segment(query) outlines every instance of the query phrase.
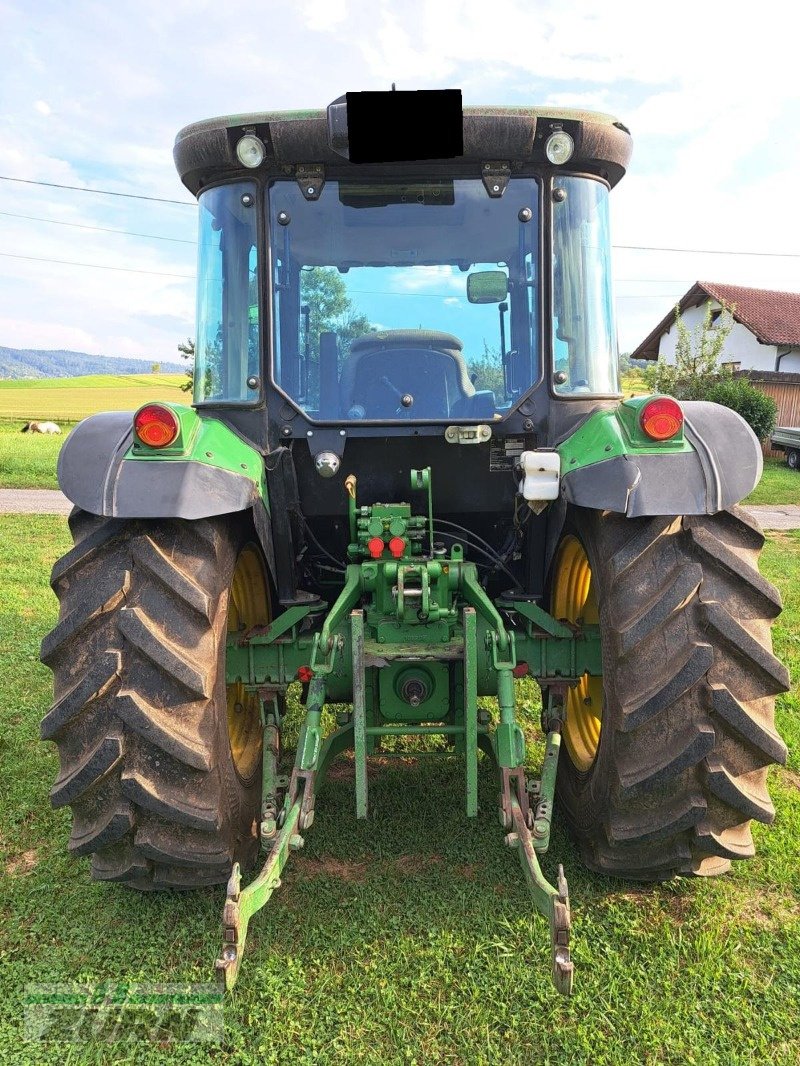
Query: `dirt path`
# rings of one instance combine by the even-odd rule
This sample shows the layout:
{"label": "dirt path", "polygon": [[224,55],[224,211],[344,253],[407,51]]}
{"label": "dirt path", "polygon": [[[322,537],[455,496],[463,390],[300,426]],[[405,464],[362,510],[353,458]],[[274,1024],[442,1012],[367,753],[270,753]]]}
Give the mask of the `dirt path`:
{"label": "dirt path", "polygon": [[[0,489],[0,513],[68,515],[73,506],[59,490],[33,489]],[[800,505],[761,505],[748,508],[765,530],[787,530],[800,528]]]}

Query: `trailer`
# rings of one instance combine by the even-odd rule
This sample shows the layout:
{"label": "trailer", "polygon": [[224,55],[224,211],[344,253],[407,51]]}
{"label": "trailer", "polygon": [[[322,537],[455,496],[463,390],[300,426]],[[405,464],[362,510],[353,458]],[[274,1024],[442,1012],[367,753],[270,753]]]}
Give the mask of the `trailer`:
{"label": "trailer", "polygon": [[786,462],[790,469],[795,470],[800,469],[800,428],[790,427],[776,427],[771,436],[770,443],[773,450],[785,452]]}

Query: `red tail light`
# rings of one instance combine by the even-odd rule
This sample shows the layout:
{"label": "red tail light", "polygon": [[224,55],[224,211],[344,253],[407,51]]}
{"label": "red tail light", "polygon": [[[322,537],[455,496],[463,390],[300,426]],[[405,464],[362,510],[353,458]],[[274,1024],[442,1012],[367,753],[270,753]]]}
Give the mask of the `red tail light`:
{"label": "red tail light", "polygon": [[684,419],[680,405],[674,399],[667,397],[661,397],[645,404],[641,410],[639,419],[641,427],[645,434],[654,440],[661,441],[670,439],[678,434],[682,427]]}
{"label": "red tail light", "polygon": [[150,447],[161,448],[168,446],[177,438],[179,431],[179,423],[177,417],[169,408],[156,404],[149,404],[139,409],[134,418],[134,431],[140,442]]}

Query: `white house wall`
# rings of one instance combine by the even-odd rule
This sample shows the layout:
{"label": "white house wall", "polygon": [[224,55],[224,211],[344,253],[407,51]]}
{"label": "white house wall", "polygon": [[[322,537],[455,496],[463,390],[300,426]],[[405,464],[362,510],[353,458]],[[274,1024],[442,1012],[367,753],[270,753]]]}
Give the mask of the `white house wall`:
{"label": "white house wall", "polygon": [[[774,371],[777,352],[776,346],[761,344],[750,330],[740,322],[734,322],[726,341],[720,361],[725,362],[733,361],[741,363],[741,370],[750,369]],[[662,335],[659,347],[659,358],[670,364],[674,364],[677,338],[677,329],[674,322],[668,333]],[[705,314],[705,305],[686,309],[682,316],[683,321],[690,333],[701,327]],[[800,355],[793,353],[784,357],[780,365],[781,372],[800,371]]]}

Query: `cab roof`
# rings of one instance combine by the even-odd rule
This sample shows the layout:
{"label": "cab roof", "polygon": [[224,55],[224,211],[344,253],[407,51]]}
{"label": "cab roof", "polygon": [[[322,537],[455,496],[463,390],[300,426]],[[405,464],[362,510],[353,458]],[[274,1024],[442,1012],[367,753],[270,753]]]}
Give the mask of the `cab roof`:
{"label": "cab roof", "polygon": [[[486,163],[509,163],[511,173],[525,169],[560,170],[596,175],[613,187],[624,175],[633,148],[630,133],[623,124],[610,115],[581,110],[540,107],[471,106],[463,109],[463,155],[455,158],[412,163],[352,164],[331,146],[327,111],[264,112],[218,117],[190,124],[177,133],[173,155],[182,182],[195,196],[209,185],[234,176],[293,174],[297,166],[322,165],[330,176],[404,175],[421,169],[476,175]],[[575,153],[564,168],[554,168],[546,159],[543,146],[549,134],[560,127],[571,135],[575,144]],[[255,133],[266,146],[265,162],[255,170],[244,169],[236,157],[235,146],[245,132]]]}

